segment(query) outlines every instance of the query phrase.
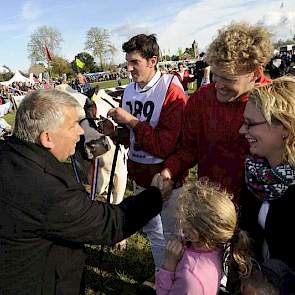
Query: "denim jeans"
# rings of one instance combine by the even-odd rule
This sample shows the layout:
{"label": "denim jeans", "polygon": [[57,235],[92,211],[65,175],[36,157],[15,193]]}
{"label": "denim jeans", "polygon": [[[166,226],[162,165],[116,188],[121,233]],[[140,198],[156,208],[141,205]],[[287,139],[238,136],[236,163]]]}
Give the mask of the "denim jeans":
{"label": "denim jeans", "polygon": [[[160,214],[150,220],[143,228],[143,230],[147,235],[150,241],[152,253],[156,269],[162,266],[165,256],[165,249],[167,241],[172,238],[177,234],[176,217],[176,201],[181,189],[182,188],[180,188],[173,190],[168,200],[164,201],[162,210]],[[144,187],[139,186],[133,181],[134,193],[136,194],[144,190]]]}

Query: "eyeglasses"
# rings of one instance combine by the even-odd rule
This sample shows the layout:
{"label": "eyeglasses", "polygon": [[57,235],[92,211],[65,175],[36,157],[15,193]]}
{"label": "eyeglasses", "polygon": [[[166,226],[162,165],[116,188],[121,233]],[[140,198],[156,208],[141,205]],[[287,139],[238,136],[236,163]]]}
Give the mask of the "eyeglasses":
{"label": "eyeglasses", "polygon": [[248,130],[252,127],[265,124],[267,123],[267,121],[263,121],[259,122],[248,123],[245,121],[244,121],[242,126],[244,126],[246,130]]}

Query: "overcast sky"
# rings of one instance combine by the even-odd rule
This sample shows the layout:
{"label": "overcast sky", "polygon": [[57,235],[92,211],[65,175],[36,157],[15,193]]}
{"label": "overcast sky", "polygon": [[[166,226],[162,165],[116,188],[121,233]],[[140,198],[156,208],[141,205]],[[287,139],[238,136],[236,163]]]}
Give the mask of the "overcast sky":
{"label": "overcast sky", "polygon": [[178,48],[190,47],[193,40],[197,42],[201,50],[205,50],[207,46],[216,35],[219,28],[234,21],[245,21],[255,24],[259,22],[269,27],[275,39],[292,37],[295,33],[295,0],[223,0],[219,1],[213,0],[128,0],[124,1],[74,0],[45,0],[41,1],[33,0],[2,0],[1,7],[0,32],[2,36],[0,50],[0,66],[4,64],[14,69],[27,70],[31,63],[28,58],[27,45],[31,34],[40,26],[46,25],[54,27],[61,32],[63,40],[59,54],[71,61],[76,54],[84,50],[87,29],[94,27],[109,29],[112,42],[118,50],[115,61],[124,62],[124,55],[121,51],[122,43],[132,36],[139,33],[156,33],[161,49],[170,54],[176,53]]}

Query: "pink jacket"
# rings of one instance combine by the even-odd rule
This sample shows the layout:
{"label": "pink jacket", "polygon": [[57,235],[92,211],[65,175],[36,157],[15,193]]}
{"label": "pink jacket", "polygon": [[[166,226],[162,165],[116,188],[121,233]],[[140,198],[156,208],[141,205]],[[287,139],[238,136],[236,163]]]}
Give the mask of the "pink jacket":
{"label": "pink jacket", "polygon": [[204,251],[200,250],[186,249],[184,254],[177,266],[175,273],[160,269],[156,274],[156,291],[157,295],[164,295],[168,294],[173,295],[216,295],[218,292],[222,275],[222,261],[220,252],[216,251]]}

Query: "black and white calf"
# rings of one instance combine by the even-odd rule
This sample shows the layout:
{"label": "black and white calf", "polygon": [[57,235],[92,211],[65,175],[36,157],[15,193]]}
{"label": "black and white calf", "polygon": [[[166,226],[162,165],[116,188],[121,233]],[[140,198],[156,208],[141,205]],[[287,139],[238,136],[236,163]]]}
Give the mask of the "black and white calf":
{"label": "black and white calf", "polygon": [[[84,142],[80,142],[77,149],[78,151],[75,155],[77,161],[78,169],[84,181],[90,183],[95,183],[96,187],[96,192],[101,195],[106,195],[108,191],[109,187],[111,173],[116,147],[113,141],[107,136],[105,136],[98,132],[98,128],[96,128],[97,120],[92,120],[90,119],[81,121],[81,125],[85,133],[84,138],[85,136]],[[125,147],[120,145],[117,156],[114,174],[111,201],[112,203],[116,204],[120,203],[123,199],[127,183],[127,151]],[[102,116],[107,118],[107,113],[111,108],[119,106],[119,103],[115,100],[103,90],[99,90],[95,103],[95,112],[91,111],[86,114],[86,117],[93,116],[98,119]],[[94,182],[93,182],[94,159],[98,158],[97,176]],[[92,156],[95,151],[96,155]],[[104,149],[106,153],[102,153]]]}

